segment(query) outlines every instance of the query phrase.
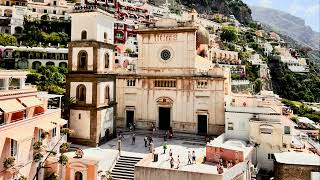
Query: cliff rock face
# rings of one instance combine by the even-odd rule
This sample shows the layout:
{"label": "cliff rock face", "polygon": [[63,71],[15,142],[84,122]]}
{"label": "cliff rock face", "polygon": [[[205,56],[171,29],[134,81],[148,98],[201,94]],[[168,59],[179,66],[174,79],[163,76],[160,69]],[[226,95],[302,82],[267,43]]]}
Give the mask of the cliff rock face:
{"label": "cliff rock face", "polygon": [[[169,4],[174,4],[178,3],[190,8],[195,8],[198,12],[199,13],[211,13],[216,12],[221,13],[227,15],[234,15],[239,22],[242,23],[246,24],[251,22],[252,21],[251,12],[250,8],[244,3],[240,0],[168,0]],[[149,0],[149,3],[151,3],[155,5],[160,5],[164,4],[167,0]]]}
{"label": "cliff rock face", "polygon": [[318,32],[313,31],[310,27],[306,25],[304,20],[298,17],[296,17],[292,15],[281,11],[268,8],[258,7],[253,6],[255,7],[251,7],[252,11],[252,15],[253,19],[260,22],[265,25],[266,25],[271,28],[271,30],[290,37],[294,40],[298,42],[302,45],[307,46],[314,49],[318,49],[319,50],[320,37],[320,33]]}

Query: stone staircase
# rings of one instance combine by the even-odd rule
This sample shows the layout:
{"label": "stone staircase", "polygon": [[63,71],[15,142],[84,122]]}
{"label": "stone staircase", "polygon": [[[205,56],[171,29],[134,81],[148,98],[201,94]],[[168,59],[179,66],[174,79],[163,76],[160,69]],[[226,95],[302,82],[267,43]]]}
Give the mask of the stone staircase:
{"label": "stone staircase", "polygon": [[120,158],[119,158],[111,172],[111,174],[114,180],[134,180],[134,168],[135,164],[139,162],[142,158],[140,157],[121,156],[120,156]]}

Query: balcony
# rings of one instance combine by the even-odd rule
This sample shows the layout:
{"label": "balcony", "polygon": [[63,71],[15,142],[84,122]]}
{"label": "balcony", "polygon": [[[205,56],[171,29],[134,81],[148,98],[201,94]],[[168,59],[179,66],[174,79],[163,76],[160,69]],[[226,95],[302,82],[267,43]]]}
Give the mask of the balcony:
{"label": "balcony", "polygon": [[13,122],[0,124],[0,131],[1,131],[12,128],[17,127],[19,127],[21,123],[23,123],[37,121],[50,118],[52,119],[54,117],[60,118],[61,114],[61,109],[52,109],[48,110],[44,111],[46,112],[40,113],[34,116],[29,118],[23,118],[18,120],[20,121],[15,121]]}
{"label": "balcony", "polygon": [[3,96],[7,96],[19,94],[31,93],[35,93],[37,92],[37,88],[36,85],[32,85],[28,83],[27,83],[23,86],[10,86],[6,87],[4,86],[0,86],[0,97]]}

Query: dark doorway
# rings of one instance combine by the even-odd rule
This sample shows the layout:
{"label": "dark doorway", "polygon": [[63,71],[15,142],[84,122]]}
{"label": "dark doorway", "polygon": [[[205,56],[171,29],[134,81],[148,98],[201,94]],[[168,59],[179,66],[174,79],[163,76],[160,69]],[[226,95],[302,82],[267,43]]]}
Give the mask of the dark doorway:
{"label": "dark doorway", "polygon": [[207,115],[198,115],[198,134],[201,135],[206,135],[207,133]]}
{"label": "dark doorway", "polygon": [[159,129],[162,130],[169,130],[170,126],[170,111],[171,109],[169,108],[159,107]]}
{"label": "dark doorway", "polygon": [[126,113],[126,125],[128,128],[130,124],[133,124],[134,120],[134,111],[127,110]]}

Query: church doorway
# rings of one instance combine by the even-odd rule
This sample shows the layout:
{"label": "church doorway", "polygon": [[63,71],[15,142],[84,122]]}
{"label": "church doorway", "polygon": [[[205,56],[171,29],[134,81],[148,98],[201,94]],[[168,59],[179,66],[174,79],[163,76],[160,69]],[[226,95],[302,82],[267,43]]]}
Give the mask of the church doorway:
{"label": "church doorway", "polygon": [[132,125],[134,121],[134,111],[130,110],[127,110],[126,113],[126,126],[129,127],[130,127],[130,123]]}
{"label": "church doorway", "polygon": [[207,133],[207,115],[198,115],[198,134],[201,135],[206,135]]}
{"label": "church doorway", "polygon": [[169,130],[170,128],[170,118],[171,108],[165,107],[159,107],[159,129],[162,130]]}

